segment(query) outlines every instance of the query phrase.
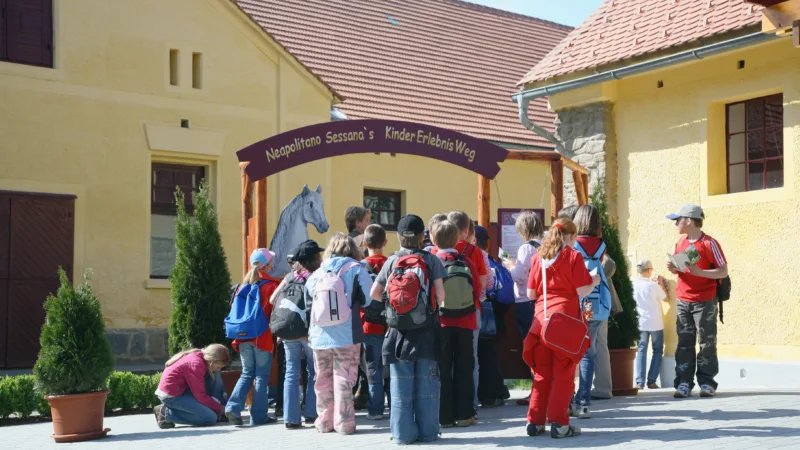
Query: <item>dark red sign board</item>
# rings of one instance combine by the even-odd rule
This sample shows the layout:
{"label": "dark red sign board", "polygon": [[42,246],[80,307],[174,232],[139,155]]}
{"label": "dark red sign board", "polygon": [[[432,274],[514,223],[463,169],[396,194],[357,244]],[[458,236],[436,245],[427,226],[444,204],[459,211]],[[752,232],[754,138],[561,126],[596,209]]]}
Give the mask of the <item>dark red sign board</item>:
{"label": "dark red sign board", "polygon": [[340,155],[366,153],[385,153],[408,154],[432,158],[454,164],[491,179],[500,171],[499,163],[505,160],[509,152],[500,146],[454,131],[418,123],[372,119],[326,122],[292,130],[255,143],[237,152],[239,162],[250,162],[245,170],[251,180],[256,181],[287,169],[317,160]]}

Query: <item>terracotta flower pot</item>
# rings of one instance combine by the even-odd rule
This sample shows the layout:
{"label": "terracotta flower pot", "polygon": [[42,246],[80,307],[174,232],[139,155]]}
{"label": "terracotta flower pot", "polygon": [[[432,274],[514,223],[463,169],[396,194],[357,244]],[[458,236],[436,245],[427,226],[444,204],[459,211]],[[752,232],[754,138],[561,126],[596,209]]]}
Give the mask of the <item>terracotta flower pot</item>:
{"label": "terracotta flower pot", "polygon": [[632,348],[630,349],[610,349],[610,360],[612,376],[612,394],[615,396],[626,396],[637,395],[638,389],[634,384],[634,361],[638,349]]}
{"label": "terracotta flower pot", "polygon": [[97,439],[106,437],[110,429],[103,427],[104,407],[109,391],[105,391],[70,395],[53,395],[45,397],[51,408],[54,433],[51,437],[57,442],[77,442]]}

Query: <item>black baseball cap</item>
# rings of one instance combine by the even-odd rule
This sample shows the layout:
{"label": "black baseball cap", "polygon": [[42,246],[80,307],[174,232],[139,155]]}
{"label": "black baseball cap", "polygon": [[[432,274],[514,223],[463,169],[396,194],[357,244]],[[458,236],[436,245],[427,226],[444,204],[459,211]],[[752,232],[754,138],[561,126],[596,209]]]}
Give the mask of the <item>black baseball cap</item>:
{"label": "black baseball cap", "polygon": [[289,256],[291,261],[304,261],[309,260],[313,258],[319,253],[324,251],[325,249],[320,247],[316,241],[312,240],[306,240],[300,244]]}
{"label": "black baseball cap", "polygon": [[478,225],[476,226],[475,227],[475,236],[476,240],[481,241],[488,241],[489,239],[489,235],[488,231],[485,227]]}
{"label": "black baseball cap", "polygon": [[422,219],[418,216],[411,214],[409,214],[400,219],[398,226],[398,235],[405,237],[414,237],[425,232],[425,225]]}

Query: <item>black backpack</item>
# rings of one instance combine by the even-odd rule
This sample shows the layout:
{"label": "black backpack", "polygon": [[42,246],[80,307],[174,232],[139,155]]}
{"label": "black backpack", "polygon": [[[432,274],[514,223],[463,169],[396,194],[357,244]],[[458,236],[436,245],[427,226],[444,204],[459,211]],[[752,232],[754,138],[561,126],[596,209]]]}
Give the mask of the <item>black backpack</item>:
{"label": "black backpack", "polygon": [[536,249],[538,250],[541,246],[541,244],[534,240],[529,240],[527,243],[532,246]]}
{"label": "black backpack", "polygon": [[292,340],[301,338],[308,335],[308,331],[310,319],[310,311],[306,310],[305,299],[305,290],[306,278],[297,279],[292,272],[287,277],[284,285],[277,294],[270,320],[270,328],[274,336],[286,340]]}
{"label": "black backpack", "polygon": [[731,280],[729,276],[724,277],[726,278],[716,280],[716,295],[718,302],[719,314],[719,318],[720,322],[724,324],[723,313],[723,304],[730,299],[731,287]]}
{"label": "black backpack", "polygon": [[[386,326],[387,325],[385,313],[385,303],[386,299],[384,293],[384,301],[372,301],[369,306],[364,308],[364,320],[369,323]],[[378,274],[370,264],[364,260],[363,264],[372,279],[374,284]]]}

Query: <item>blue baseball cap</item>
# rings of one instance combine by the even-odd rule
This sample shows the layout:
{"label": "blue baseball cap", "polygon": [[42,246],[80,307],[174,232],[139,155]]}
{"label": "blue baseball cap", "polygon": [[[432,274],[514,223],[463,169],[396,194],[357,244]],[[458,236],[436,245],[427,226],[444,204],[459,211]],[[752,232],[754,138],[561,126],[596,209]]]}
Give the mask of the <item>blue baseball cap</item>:
{"label": "blue baseball cap", "polygon": [[276,254],[268,249],[261,248],[253,251],[250,257],[250,263],[252,267],[257,268],[262,266],[266,266],[272,261]]}

